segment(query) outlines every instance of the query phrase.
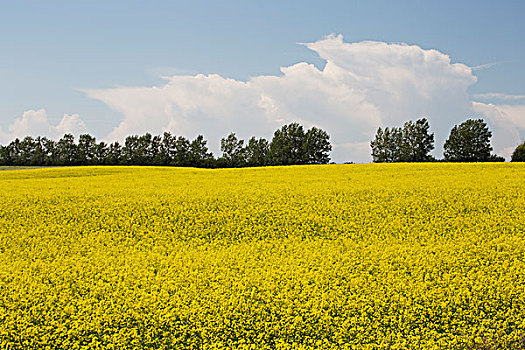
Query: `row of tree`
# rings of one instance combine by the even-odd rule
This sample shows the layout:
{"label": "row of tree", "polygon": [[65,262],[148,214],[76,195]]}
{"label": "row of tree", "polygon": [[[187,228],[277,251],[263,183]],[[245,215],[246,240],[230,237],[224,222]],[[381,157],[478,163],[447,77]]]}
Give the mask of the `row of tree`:
{"label": "row of tree", "polygon": [[[434,134],[429,132],[429,122],[423,118],[414,122],[410,121],[404,123],[403,127],[382,128],[378,129],[374,139],[371,143],[373,162],[416,162],[437,161],[430,153],[434,148]],[[492,134],[487,125],[482,119],[469,119],[459,125],[455,125],[452,129],[449,136],[444,145],[444,161],[451,162],[475,162],[504,161],[504,158],[491,153],[492,149],[490,142]],[[518,157],[513,156],[512,161],[519,161]]]}
{"label": "row of tree", "polygon": [[207,146],[207,142],[201,134],[192,140],[166,132],[162,135],[153,136],[149,134],[128,136],[122,146],[119,142],[110,143],[97,142],[96,138],[88,134],[80,135],[77,143],[72,134],[67,134],[57,141],[44,137],[26,137],[22,140],[16,139],[6,146],[0,146],[0,165],[62,166],[69,165],[152,165],[210,167],[234,167],[302,164],[327,164],[330,160],[329,154],[332,148],[328,133],[321,129],[314,127],[307,130],[297,123],[291,123],[275,131],[271,143],[265,139],[252,137],[246,144],[233,133],[221,140],[222,157],[214,158]]}
{"label": "row of tree", "polygon": [[374,162],[420,162],[429,161],[433,159],[430,153],[434,148],[434,134],[429,134],[429,122],[424,118],[415,122],[411,121],[405,123],[403,127],[382,128],[378,128],[375,138],[370,144],[372,151],[372,157]]}
{"label": "row of tree", "polygon": [[[232,133],[221,140],[222,156],[216,159],[208,149],[207,142],[201,134],[192,141],[182,136],[175,136],[168,132],[154,136],[150,134],[128,136],[122,146],[119,142],[110,143],[97,142],[96,138],[88,134],[80,135],[77,143],[72,134],[67,134],[57,141],[43,137],[16,139],[6,146],[0,146],[0,165],[48,166],[53,165],[154,165],[209,167],[235,167],[304,164],[327,164],[330,160],[329,154],[332,148],[327,131],[315,127],[305,130],[299,123],[291,123],[275,131],[271,142],[263,138],[252,138],[245,142]],[[414,122],[409,120],[402,127],[378,128],[375,138],[371,143],[373,162],[424,162],[437,160],[429,154],[434,148],[434,134],[429,132],[430,127],[427,119],[423,118]],[[492,133],[482,119],[470,119],[453,127],[444,145],[444,161],[465,162],[504,161],[502,157],[492,154],[490,140]],[[512,161],[525,161],[525,143],[516,148],[512,156]]]}

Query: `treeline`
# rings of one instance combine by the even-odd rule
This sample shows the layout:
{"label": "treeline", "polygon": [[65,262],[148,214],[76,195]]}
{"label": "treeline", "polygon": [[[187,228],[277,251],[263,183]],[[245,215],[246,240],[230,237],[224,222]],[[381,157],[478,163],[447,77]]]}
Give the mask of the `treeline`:
{"label": "treeline", "polygon": [[77,142],[72,134],[65,134],[58,142],[45,137],[26,137],[21,140],[17,138],[6,146],[0,146],[0,165],[31,166],[108,165],[150,165],[204,167],[208,168],[308,164],[327,164],[330,160],[329,154],[332,148],[328,133],[321,129],[315,127],[305,130],[299,123],[291,123],[275,131],[272,141],[253,137],[245,143],[232,133],[221,140],[222,156],[215,158],[207,146],[207,141],[201,134],[192,140],[166,132],[161,135],[154,135],[149,134],[128,136],[122,145],[118,142],[111,143],[97,142],[96,138],[88,134],[80,135]]}
{"label": "treeline", "polygon": [[[414,122],[410,121],[404,123],[403,127],[378,128],[375,138],[370,144],[372,151],[373,162],[416,162],[439,161],[429,154],[434,148],[434,134],[429,132],[429,122],[423,118]],[[489,142],[492,134],[487,125],[482,119],[469,119],[464,122],[453,127],[448,138],[444,144],[444,161],[449,162],[502,162],[506,160],[502,157],[491,153],[493,149]],[[516,149],[512,157],[512,161],[525,161],[525,144]]]}
{"label": "treeline", "polygon": [[[21,140],[17,138],[6,146],[0,146],[0,166],[58,166],[81,165],[155,165],[214,168],[306,164],[325,164],[329,162],[331,149],[330,137],[326,131],[313,127],[307,130],[298,123],[290,123],[275,131],[271,141],[253,137],[246,142],[232,133],[221,139],[221,156],[216,158],[208,149],[206,140],[201,134],[192,140],[166,132],[161,135],[154,135],[149,134],[128,136],[122,145],[118,142],[111,143],[97,142],[96,138],[88,134],[81,134],[76,142],[73,135],[67,134],[57,141],[44,137],[26,137]],[[373,162],[421,162],[436,161],[459,162],[485,162],[504,161],[503,157],[493,154],[490,140],[492,133],[482,119],[470,119],[453,127],[444,145],[444,159],[438,160],[429,154],[434,148],[434,134],[429,132],[430,127],[427,119],[423,118],[418,120],[405,122],[402,127],[378,128],[374,139],[370,142]],[[525,161],[525,142],[514,150],[511,161]]]}

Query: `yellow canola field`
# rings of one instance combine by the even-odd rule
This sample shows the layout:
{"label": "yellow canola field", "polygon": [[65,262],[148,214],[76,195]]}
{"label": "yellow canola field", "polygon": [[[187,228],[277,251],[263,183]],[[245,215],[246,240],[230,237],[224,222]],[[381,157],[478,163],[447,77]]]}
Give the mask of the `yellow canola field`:
{"label": "yellow canola field", "polygon": [[6,171],[0,172],[0,349],[378,349],[521,348],[525,347],[525,164],[494,164],[378,164],[306,166],[213,170],[182,168],[114,167],[81,167]]}

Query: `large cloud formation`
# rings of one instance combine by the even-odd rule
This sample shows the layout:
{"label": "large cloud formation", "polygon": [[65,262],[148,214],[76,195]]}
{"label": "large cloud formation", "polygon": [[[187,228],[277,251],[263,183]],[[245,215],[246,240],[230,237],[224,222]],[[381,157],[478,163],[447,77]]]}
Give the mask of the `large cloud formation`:
{"label": "large cloud formation", "polygon": [[192,138],[202,132],[210,143],[210,148],[217,153],[220,139],[232,131],[242,138],[257,136],[271,138],[273,131],[285,123],[297,121],[308,127],[314,125],[329,131],[334,147],[332,158],[335,162],[352,161],[370,161],[369,143],[379,126],[397,126],[408,120],[427,117],[436,136],[436,155],[441,156],[441,147],[452,126],[470,117],[485,117],[494,130],[496,151],[508,157],[510,150],[518,144],[525,130],[523,106],[501,106],[473,101],[466,90],[477,81],[472,68],[460,63],[452,63],[450,57],[436,50],[429,50],[413,45],[367,41],[354,43],[345,43],[342,36],[330,35],[321,41],[303,44],[327,62],[323,70],[305,62],[282,68],[280,76],[256,76],[245,82],[216,75],[186,75],[166,77],[167,83],[161,86],[85,90],[88,96],[103,102],[123,115],[123,119],[105,139],[109,141],[123,139],[128,135],[148,132],[159,133],[166,131]]}
{"label": "large cloud formation", "polygon": [[22,117],[15,120],[12,124],[8,126],[7,131],[0,130],[0,140],[2,144],[6,144],[16,138],[22,138],[26,136],[45,136],[53,139],[57,139],[67,133],[71,133],[77,136],[82,133],[87,131],[87,127],[81,119],[78,114],[69,115],[65,114],[61,119],[57,125],[53,125],[50,121],[45,110],[41,109],[39,110],[30,110],[23,113]]}

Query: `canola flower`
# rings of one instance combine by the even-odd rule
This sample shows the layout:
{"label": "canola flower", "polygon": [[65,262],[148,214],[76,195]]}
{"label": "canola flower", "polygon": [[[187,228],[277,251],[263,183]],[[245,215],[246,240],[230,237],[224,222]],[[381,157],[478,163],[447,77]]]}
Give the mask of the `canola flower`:
{"label": "canola flower", "polygon": [[525,165],[508,164],[381,164],[301,166],[221,170],[149,167],[80,167],[8,171],[0,172],[0,349],[406,349],[521,348],[525,346]]}

